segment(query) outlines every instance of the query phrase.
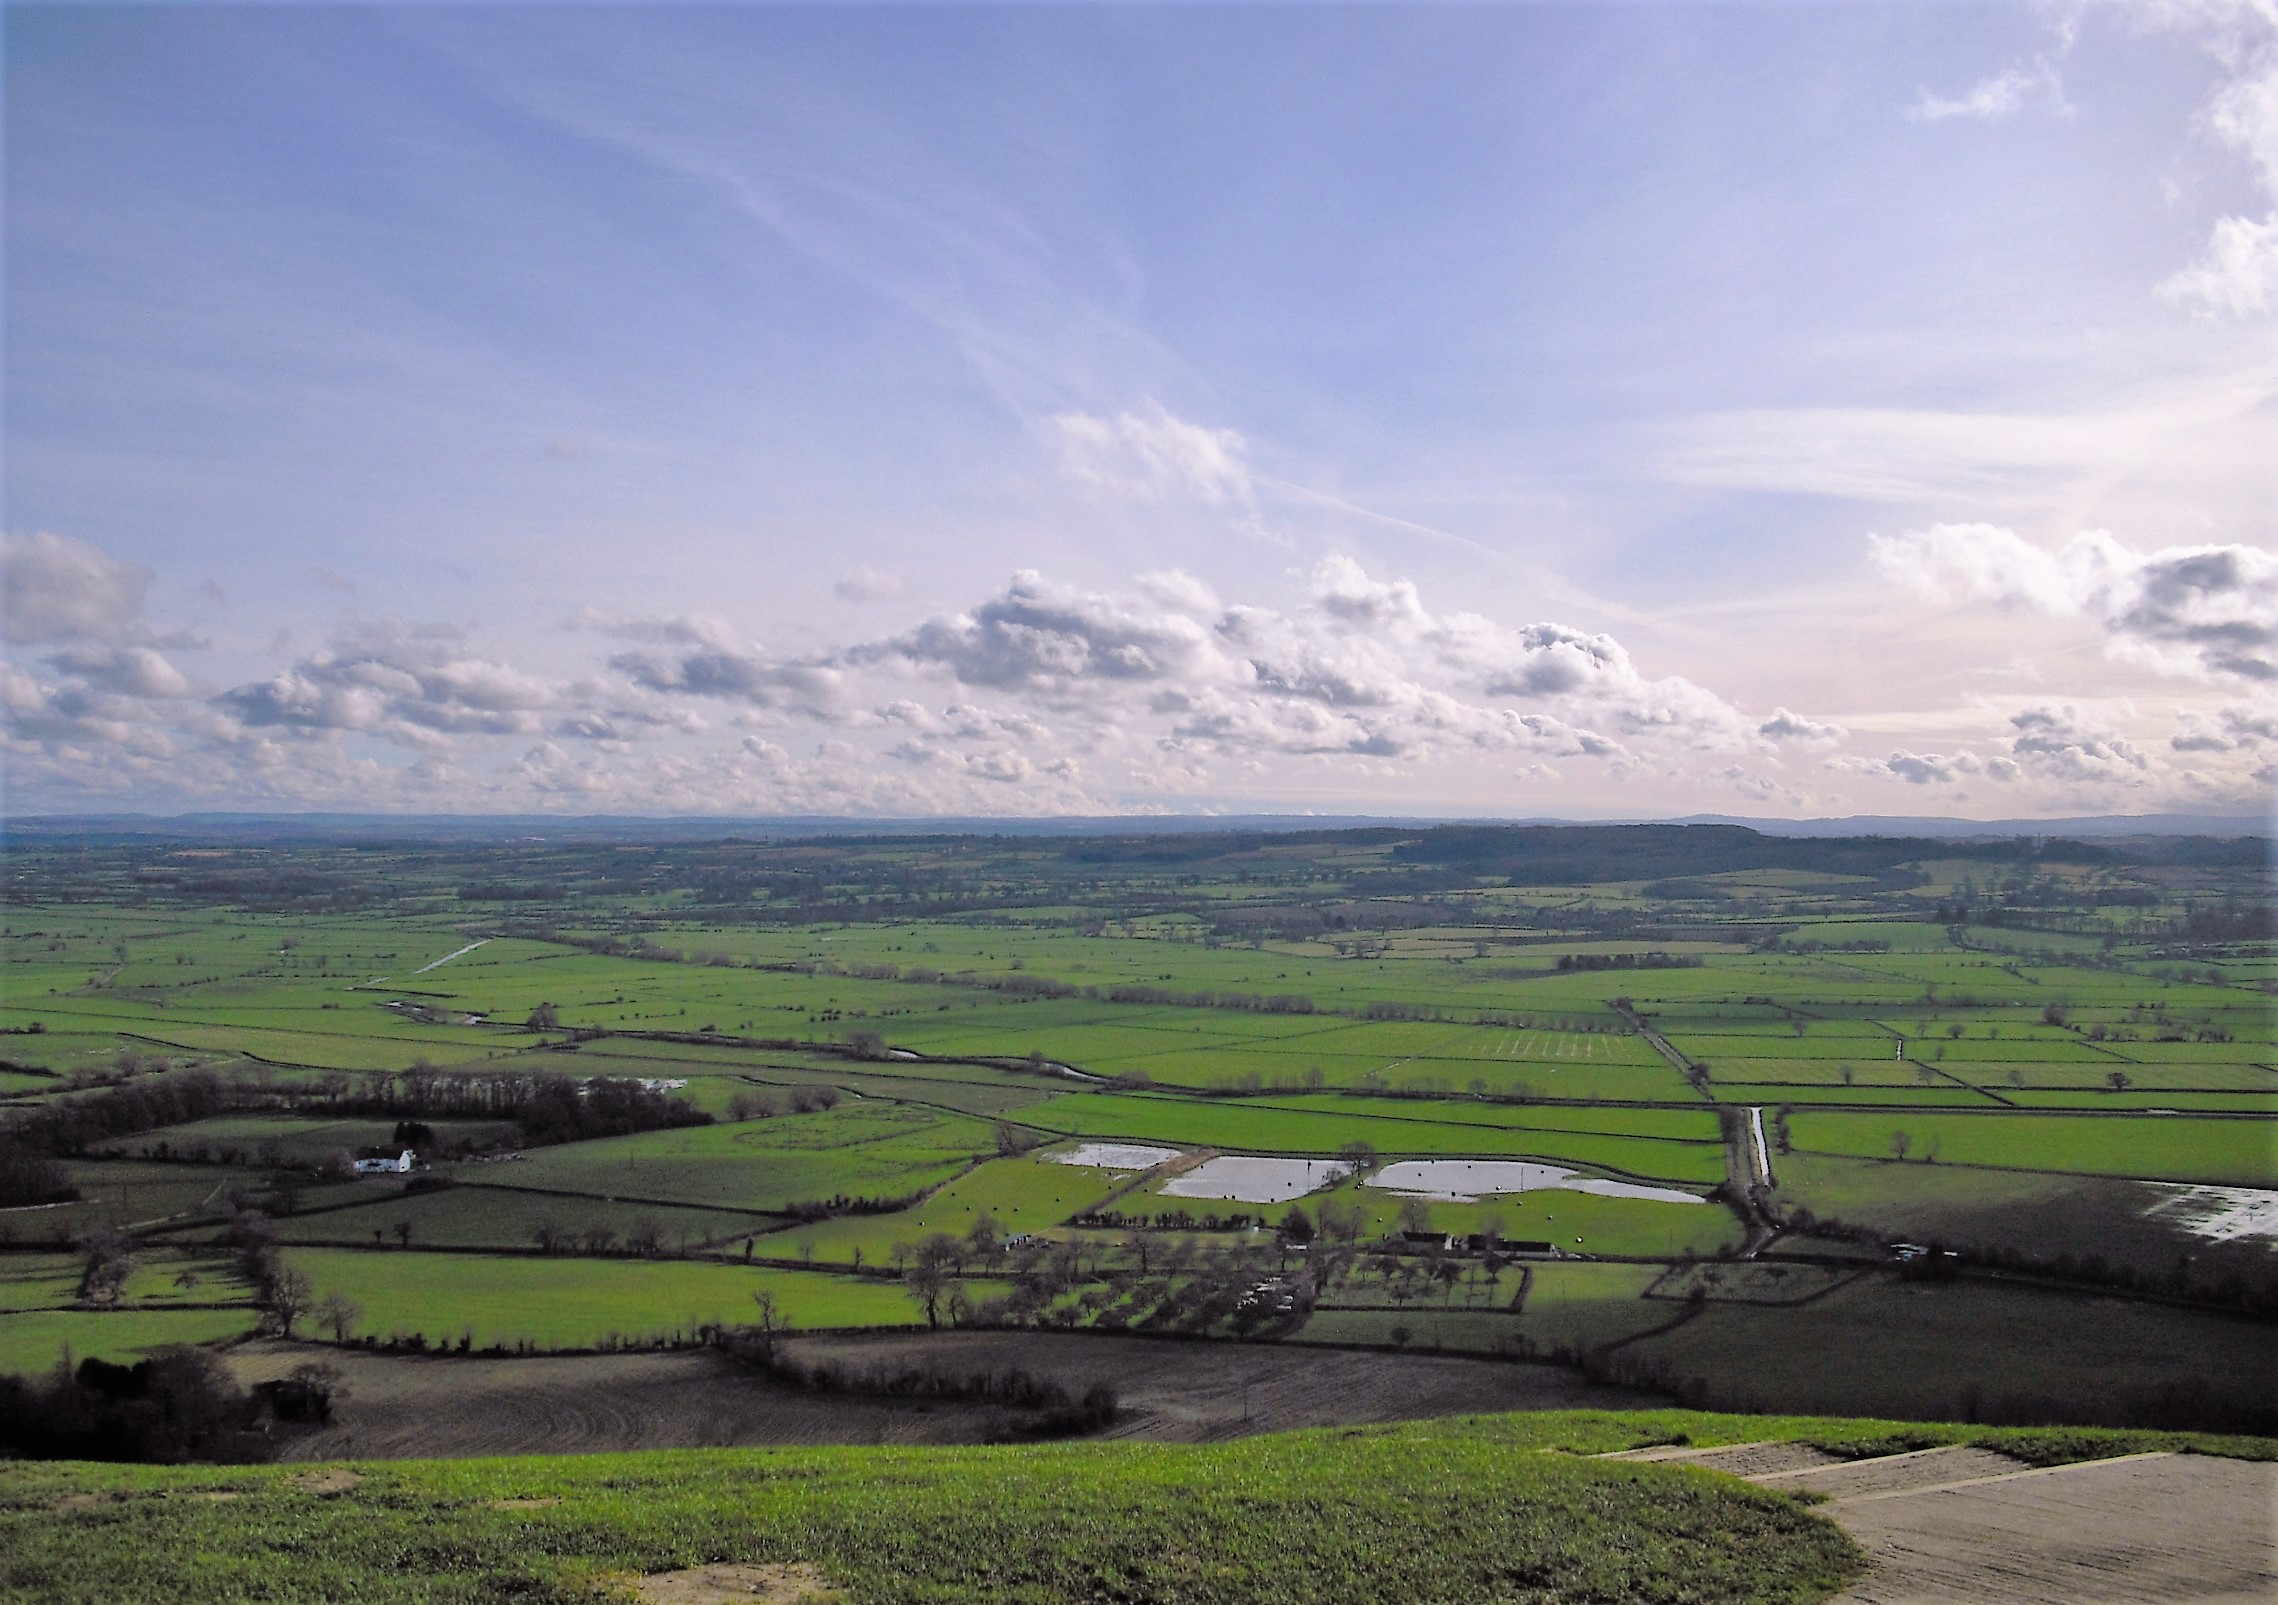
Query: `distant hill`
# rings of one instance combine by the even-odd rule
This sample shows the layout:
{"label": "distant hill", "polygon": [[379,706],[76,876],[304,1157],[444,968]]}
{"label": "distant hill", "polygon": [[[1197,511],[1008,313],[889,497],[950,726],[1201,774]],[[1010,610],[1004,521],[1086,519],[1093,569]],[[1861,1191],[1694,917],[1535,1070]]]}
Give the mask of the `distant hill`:
{"label": "distant hill", "polygon": [[18,838],[144,838],[236,841],[606,839],[681,841],[736,837],[898,836],[931,835],[1038,836],[1204,835],[1462,827],[1600,829],[1618,825],[1731,826],[1774,837],[1866,837],[1936,839],[2044,837],[2268,837],[2278,832],[2269,816],[2154,814],[1980,821],[1941,816],[1863,816],[1803,820],[1703,814],[1672,820],[1594,820],[1285,814],[1255,814],[1016,817],[687,816],[409,815],[334,813],[202,813],[177,815],[109,814],[28,816],[0,821],[0,834]]}

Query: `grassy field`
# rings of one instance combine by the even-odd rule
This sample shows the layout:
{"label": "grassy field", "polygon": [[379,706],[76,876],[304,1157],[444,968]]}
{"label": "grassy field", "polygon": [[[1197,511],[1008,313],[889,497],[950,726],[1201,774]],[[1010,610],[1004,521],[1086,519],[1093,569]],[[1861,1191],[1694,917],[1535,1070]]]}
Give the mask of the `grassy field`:
{"label": "grassy field", "polygon": [[2149,1115],[2130,1117],[2040,1115],[1860,1114],[1813,1110],[1796,1112],[1788,1121],[1793,1145],[1801,1152],[1876,1158],[1901,1156],[1917,1161],[2262,1187],[2278,1186],[2278,1126],[2258,1118],[2216,1119]]}
{"label": "grassy field", "polygon": [[887,1214],[852,1216],[782,1230],[761,1242],[761,1251],[773,1255],[810,1253],[821,1262],[847,1264],[859,1250],[868,1265],[884,1265],[895,1243],[915,1244],[934,1232],[963,1237],[984,1214],[994,1218],[1001,1235],[1042,1231],[1095,1204],[1130,1178],[1126,1175],[1063,1164],[1041,1156],[994,1159],[939,1190],[914,1208]]}
{"label": "grassy field", "polygon": [[[2124,1306],[2146,1348],[2188,1354],[2214,1311],[2278,1307],[2268,1235],[2215,1242],[2184,1186],[2278,1187],[2278,1057],[2261,851],[2234,844],[1769,843],[1753,868],[1685,868],[1731,846],[1715,833],[1586,852],[1547,870],[1518,834],[1386,830],[1213,838],[267,843],[149,840],[5,844],[12,896],[0,945],[0,1121],[29,1121],[207,1069],[230,1089],[214,1118],[56,1139],[80,1202],[0,1210],[0,1242],[39,1247],[0,1288],[0,1343],[44,1366],[73,1331],[242,1330],[249,1312],[164,1310],[163,1268],[187,1248],[213,1259],[244,1210],[365,1306],[368,1333],[577,1346],[739,1317],[769,1275],[803,1324],[909,1323],[917,1305],[892,1281],[828,1274],[981,1219],[1046,1241],[1009,1265],[1012,1318],[1040,1325],[1172,1321],[1224,1336],[1247,1285],[1309,1264],[1262,1232],[1186,1229],[1202,1217],[1283,1209],[1136,1191],[1114,1207],[1165,1224],[1144,1237],[1065,1224],[1130,1179],[1013,1155],[1027,1139],[1136,1139],[1189,1152],[1325,1158],[1364,1140],[1383,1157],[1523,1158],[1705,1194],[1728,1181],[1719,1103],[1765,1109],[1780,1210],[1842,1225],[1803,1247],[1880,1264],[1899,1239],[1962,1247],[1971,1289],[2009,1265]],[[1680,1313],[1643,1293],[1674,1262],[1738,1246],[1738,1208],[1553,1191],[1426,1206],[1425,1222],[1642,1262],[1488,1267],[1466,1254],[1451,1285],[1417,1251],[1386,1256],[1404,1201],[1347,1183],[1362,1242],[1304,1336],[1354,1342],[1586,1352]],[[436,1191],[319,1181],[327,1158],[384,1146],[428,1070],[479,1077],[642,1078],[714,1121],[554,1145],[507,1120],[452,1120],[491,1101],[434,1102],[426,1122],[482,1159],[435,1164]],[[1960,1398],[1978,1351],[1938,1304],[1851,1290],[1779,1310],[1724,1303],[1640,1349],[1737,1385],[1853,1303],[1941,1338],[1889,1353],[1924,1397]],[[2110,1348],[2095,1303],[2040,1310],[2054,1410],[2088,1408]],[[134,1238],[128,1313],[77,1311],[74,1245],[101,1224]],[[814,1273],[730,1265],[744,1242]],[[1815,1405],[1876,1380],[1829,1370]]]}
{"label": "grassy field", "polygon": [[287,1257],[307,1274],[319,1295],[338,1292],[361,1306],[361,1319],[350,1335],[383,1339],[420,1333],[430,1348],[468,1338],[474,1348],[523,1345],[549,1350],[578,1349],[694,1333],[703,1325],[754,1321],[753,1294],[768,1291],[795,1325],[812,1328],[922,1325],[921,1309],[896,1281],[712,1263],[478,1256],[445,1253],[295,1249]]}
{"label": "grassy field", "polygon": [[[1448,1600],[1798,1605],[1821,1599],[1856,1575],[1861,1557],[1840,1531],[1785,1496],[1702,1471],[1581,1458],[1647,1444],[1803,1440],[1859,1455],[1942,1442],[1982,1443],[2039,1465],[2160,1447],[2269,1456],[2270,1443],[2146,1434],[2017,1432],[1870,1420],[1592,1411],[1482,1417],[1275,1435],[1217,1444],[943,1449],[739,1450],[358,1465],[349,1477],[296,1468],[167,1469],[35,1463],[0,1468],[0,1598],[64,1602],[274,1600],[583,1602],[647,1574],[724,1561],[801,1565],[860,1605],[947,1605],[985,1600],[1084,1605],[1141,1600],[1312,1605]],[[1462,1521],[1449,1521],[1451,1490],[1461,1490]]]}
{"label": "grassy field", "polygon": [[899,1199],[947,1181],[995,1144],[991,1126],[974,1119],[903,1105],[866,1101],[824,1111],[735,1124],[679,1129],[533,1151],[510,1165],[466,1165],[456,1172],[464,1181],[588,1194],[598,1197],[714,1204],[760,1211],[782,1211],[798,1203],[839,1197]]}
{"label": "grassy field", "polygon": [[[54,1601],[284,1599],[586,1601],[609,1579],[727,1559],[808,1564],[859,1602],[1054,1601],[1330,1602],[1517,1598],[1688,1602],[1817,1600],[1857,1569],[1849,1540],[1787,1498],[1702,1474],[1523,1452],[1537,1437],[1483,1422],[1465,1427],[1298,1434],[1219,1445],[946,1450],[733,1451],[366,1467],[347,1491],[317,1497],[291,1472],[22,1467],[0,1472],[0,1597]],[[1635,1442],[1635,1427],[1583,1423],[1566,1434],[1573,1442]],[[90,1494],[95,1510],[59,1516],[58,1500]],[[1463,1489],[1466,1520],[1447,1522],[1448,1489]]]}
{"label": "grassy field", "polygon": [[600,1199],[521,1191],[507,1186],[460,1187],[380,1198],[354,1207],[286,1216],[276,1222],[280,1242],[335,1245],[398,1244],[402,1227],[410,1226],[409,1242],[419,1246],[536,1250],[542,1230],[584,1248],[623,1249],[648,1232],[669,1249],[693,1248],[781,1228],[783,1218],[713,1207],[699,1209],[662,1204],[613,1203]]}
{"label": "grassy field", "polygon": [[204,1345],[242,1336],[254,1330],[257,1313],[249,1306],[236,1309],[202,1310],[131,1309],[101,1312],[43,1310],[10,1313],[0,1321],[0,1373],[41,1374],[66,1357],[75,1362],[94,1357],[129,1364],[161,1347],[174,1344]]}
{"label": "grassy field", "polygon": [[1163,1095],[1071,1094],[1023,1117],[1025,1124],[1068,1135],[1137,1140],[1253,1152],[1333,1156],[1349,1141],[1367,1141],[1385,1155],[1520,1157],[1562,1160],[1619,1174],[1676,1181],[1713,1183],[1723,1176],[1722,1146],[1714,1137],[1700,1141],[1658,1136],[1628,1136],[1560,1129],[1565,1111],[1540,1111],[1537,1124],[1521,1124],[1528,1112],[1513,1109],[1509,1125],[1426,1117],[1434,1104],[1402,1104],[1399,1115],[1382,1114],[1374,1100],[1349,1113],[1339,1108],[1252,1107],[1247,1101],[1182,1099]]}

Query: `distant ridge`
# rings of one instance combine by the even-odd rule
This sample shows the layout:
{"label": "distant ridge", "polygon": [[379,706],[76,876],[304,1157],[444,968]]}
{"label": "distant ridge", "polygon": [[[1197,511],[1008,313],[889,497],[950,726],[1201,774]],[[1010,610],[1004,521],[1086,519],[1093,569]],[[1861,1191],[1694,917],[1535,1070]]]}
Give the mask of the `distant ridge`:
{"label": "distant ridge", "polygon": [[219,812],[175,815],[109,814],[27,816],[0,821],[0,836],[22,839],[79,837],[224,840],[500,840],[513,838],[695,840],[740,836],[776,838],[945,835],[1032,836],[1265,833],[1503,825],[1541,827],[1658,824],[1738,827],[1773,836],[1818,837],[1884,836],[1937,839],[2152,836],[2253,837],[2278,834],[2269,816],[2155,814],[1979,821],[1940,816],[1859,816],[1799,820],[1708,814],[1669,819],[1591,819],[1274,814],[1005,817],[700,816],[402,815],[335,813],[267,814]]}

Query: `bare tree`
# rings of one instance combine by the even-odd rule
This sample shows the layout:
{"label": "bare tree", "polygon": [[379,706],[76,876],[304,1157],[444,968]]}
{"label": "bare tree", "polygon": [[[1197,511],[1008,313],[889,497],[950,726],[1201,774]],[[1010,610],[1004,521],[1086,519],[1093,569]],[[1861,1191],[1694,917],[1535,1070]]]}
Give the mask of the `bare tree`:
{"label": "bare tree", "polygon": [[983,1211],[973,1222],[966,1236],[966,1244],[973,1256],[986,1264],[994,1264],[1002,1257],[1001,1232],[997,1219],[992,1212]]}
{"label": "bare tree", "polygon": [[363,1313],[361,1307],[354,1301],[338,1291],[326,1293],[312,1312],[313,1318],[321,1325],[330,1329],[335,1342],[345,1342],[348,1334],[358,1323]]}
{"label": "bare tree", "polygon": [[938,1329],[940,1302],[951,1280],[946,1265],[920,1259],[913,1262],[904,1273],[905,1285],[922,1306],[930,1329]]}
{"label": "bare tree", "polygon": [[260,1302],[274,1322],[281,1338],[291,1339],[296,1321],[309,1309],[313,1294],[312,1284],[306,1274],[280,1261],[269,1274],[261,1290]]}
{"label": "bare tree", "polygon": [[751,1294],[757,1311],[750,1330],[759,1348],[763,1362],[769,1365],[774,1364],[779,1344],[793,1332],[793,1322],[782,1310],[773,1292],[763,1289]]}

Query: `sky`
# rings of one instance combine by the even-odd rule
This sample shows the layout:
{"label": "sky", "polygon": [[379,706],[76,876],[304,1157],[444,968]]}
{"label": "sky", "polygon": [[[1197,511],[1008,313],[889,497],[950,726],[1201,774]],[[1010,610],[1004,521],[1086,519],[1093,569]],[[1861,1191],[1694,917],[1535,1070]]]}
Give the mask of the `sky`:
{"label": "sky", "polygon": [[1489,817],[2267,814],[2278,791],[2278,0],[1912,4],[447,6],[8,5],[5,28],[4,810],[10,813],[237,810],[893,816],[1257,812]]}

